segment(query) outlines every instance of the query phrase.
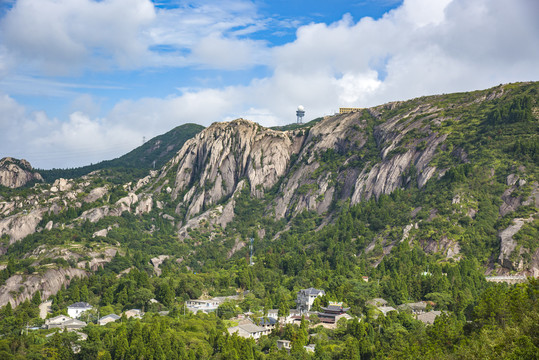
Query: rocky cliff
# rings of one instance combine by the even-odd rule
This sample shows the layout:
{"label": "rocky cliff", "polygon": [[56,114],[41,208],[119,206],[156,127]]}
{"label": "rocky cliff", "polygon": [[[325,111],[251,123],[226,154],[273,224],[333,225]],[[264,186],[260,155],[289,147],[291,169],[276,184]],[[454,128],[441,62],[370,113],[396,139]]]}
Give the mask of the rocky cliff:
{"label": "rocky cliff", "polygon": [[23,186],[32,181],[44,181],[40,173],[34,172],[29,162],[23,159],[19,160],[9,157],[7,157],[0,160],[0,185],[11,188],[17,188]]}

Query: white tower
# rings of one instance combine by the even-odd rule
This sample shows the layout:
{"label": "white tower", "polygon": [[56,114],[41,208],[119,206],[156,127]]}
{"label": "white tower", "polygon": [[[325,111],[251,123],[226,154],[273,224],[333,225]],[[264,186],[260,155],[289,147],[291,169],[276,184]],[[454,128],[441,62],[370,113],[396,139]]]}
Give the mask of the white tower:
{"label": "white tower", "polygon": [[297,118],[297,123],[300,124],[303,122],[303,118],[305,114],[305,108],[301,105],[299,105],[296,112]]}

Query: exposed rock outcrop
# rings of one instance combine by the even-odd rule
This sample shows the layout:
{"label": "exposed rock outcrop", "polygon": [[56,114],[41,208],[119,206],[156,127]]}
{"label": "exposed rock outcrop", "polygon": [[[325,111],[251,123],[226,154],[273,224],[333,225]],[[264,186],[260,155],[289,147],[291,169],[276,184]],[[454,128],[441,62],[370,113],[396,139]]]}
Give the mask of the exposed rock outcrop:
{"label": "exposed rock outcrop", "polygon": [[154,267],[154,271],[157,276],[160,276],[162,272],[163,271],[159,268],[162,263],[171,256],[167,255],[160,255],[160,256],[152,258],[150,261],[153,267]]}
{"label": "exposed rock outcrop", "polygon": [[267,129],[255,123],[242,119],[238,119],[228,123],[215,123],[185,143],[183,147],[173,161],[178,164],[172,199],[184,194],[181,202],[189,204],[187,208],[187,217],[190,218],[224,198],[233,194],[239,181],[244,177],[248,179],[251,186],[251,193],[255,196],[262,196],[264,191],[270,188],[284,175],[291,157],[299,148],[294,144],[301,141],[301,135]]}
{"label": "exposed rock outcrop", "polygon": [[59,291],[62,285],[67,286],[74,277],[84,277],[89,274],[84,270],[72,268],[49,269],[42,275],[14,275],[7,279],[5,285],[0,286],[0,308],[10,302],[14,307],[26,300],[31,298],[38,291],[40,291],[42,299],[45,299]]}
{"label": "exposed rock outcrop", "polygon": [[32,181],[43,181],[42,176],[38,173],[33,171],[32,167],[29,162],[24,159],[20,160],[9,157],[0,159],[0,185],[11,188],[17,188],[23,186]]}
{"label": "exposed rock outcrop", "polygon": [[41,220],[42,216],[45,211],[44,209],[36,209],[29,212],[25,212],[16,214],[0,220],[0,236],[6,234],[10,237],[9,243],[11,244],[35,232],[37,226]]}
{"label": "exposed rock outcrop", "polygon": [[513,224],[499,232],[500,244],[500,254],[498,260],[499,263],[504,267],[511,270],[522,271],[524,267],[523,259],[519,256],[527,250],[521,247],[519,249],[519,254],[513,254],[516,249],[518,244],[513,238],[513,237],[522,227],[525,223],[533,221],[533,217],[526,219],[518,218],[513,220]]}

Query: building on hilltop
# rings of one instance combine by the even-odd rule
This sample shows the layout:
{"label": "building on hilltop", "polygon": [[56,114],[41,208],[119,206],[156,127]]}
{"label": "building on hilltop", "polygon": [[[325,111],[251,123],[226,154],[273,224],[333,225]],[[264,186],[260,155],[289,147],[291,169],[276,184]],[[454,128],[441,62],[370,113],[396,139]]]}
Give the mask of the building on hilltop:
{"label": "building on hilltop", "polygon": [[343,107],[339,108],[339,114],[343,114],[347,113],[356,112],[363,110],[362,108],[352,108],[350,107],[342,108]]}
{"label": "building on hilltop", "polygon": [[297,309],[303,312],[310,311],[315,299],[320,296],[324,296],[325,294],[324,290],[320,290],[312,288],[303,289],[298,292],[296,301],[297,305]]}

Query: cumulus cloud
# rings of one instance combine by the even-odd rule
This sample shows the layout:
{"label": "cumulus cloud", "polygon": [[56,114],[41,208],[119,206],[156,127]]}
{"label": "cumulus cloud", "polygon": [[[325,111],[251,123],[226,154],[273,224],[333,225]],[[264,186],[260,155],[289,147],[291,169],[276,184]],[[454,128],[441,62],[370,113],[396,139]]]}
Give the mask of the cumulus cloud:
{"label": "cumulus cloud", "polygon": [[[185,66],[201,64],[217,68],[236,68],[259,63],[259,53],[264,50],[261,42],[241,37],[264,28],[264,21],[257,16],[255,5],[249,1],[239,0],[221,1],[217,3],[206,1],[192,1],[172,9],[157,9],[151,0],[18,0],[0,22],[1,40],[6,49],[25,66],[50,75],[67,75],[85,70],[132,69],[161,66]],[[218,55],[227,55],[231,48],[239,52],[236,65],[232,56],[221,63],[211,60],[219,49]],[[192,50],[197,52],[192,59],[189,55]]]}
{"label": "cumulus cloud", "polygon": [[34,167],[48,168],[59,167],[69,167],[94,163],[118,154],[122,154],[139,145],[142,134],[127,127],[111,124],[104,119],[92,118],[81,112],[74,112],[64,121],[48,117],[43,111],[29,112],[12,98],[5,94],[0,94],[0,126],[2,130],[0,149],[0,157],[13,156],[29,160]]}
{"label": "cumulus cloud", "polygon": [[110,59],[121,66],[129,66],[144,54],[146,47],[140,39],[139,30],[153,21],[155,17],[154,5],[148,0],[112,0],[100,2],[88,0],[18,0],[2,20],[0,27],[2,31],[2,41],[9,50],[27,62],[29,66],[34,66],[52,74],[66,74],[84,64],[104,68],[110,65]]}
{"label": "cumulus cloud", "polygon": [[[107,56],[119,63],[130,54],[143,54],[140,62],[181,66],[237,69],[265,63],[268,76],[253,79],[245,85],[232,84],[221,88],[189,90],[163,98],[149,97],[119,101],[111,110],[98,117],[95,98],[80,97],[69,118],[62,121],[48,118],[43,112],[31,113],[7,95],[0,96],[0,125],[8,129],[2,136],[1,153],[25,147],[26,153],[36,156],[53,150],[65,154],[80,154],[76,160],[72,157],[62,162],[36,157],[39,166],[74,166],[118,156],[140,144],[142,136],[150,138],[183,123],[192,122],[208,125],[212,122],[242,117],[257,121],[266,126],[281,125],[295,121],[295,109],[298,104],[305,105],[308,119],[332,113],[340,106],[373,106],[389,101],[406,99],[429,94],[480,89],[507,82],[539,80],[539,24],[535,18],[539,11],[537,0],[405,0],[402,5],[376,20],[371,18],[353,19],[349,14],[333,24],[313,23],[298,27],[295,41],[275,47],[249,36],[250,32],[267,25],[250,2],[230,1],[221,10],[207,2],[195,8],[151,9],[143,15],[135,10],[127,27],[120,33],[127,43],[116,47],[116,40],[105,41],[102,34],[85,35],[72,29],[73,24],[63,9],[52,17],[61,21],[46,32],[58,40],[51,46],[60,53],[34,46],[26,28],[23,35],[1,34],[2,38],[21,39],[20,43],[6,43],[10,51],[37,51],[39,61],[61,64],[82,56],[98,45],[109,52]],[[125,0],[94,1],[75,0],[81,6],[102,6],[120,3]],[[171,46],[171,54],[156,54],[147,48],[152,45]],[[14,13],[31,0],[20,0],[10,14]],[[4,19],[1,26],[8,31],[13,24]],[[127,40],[140,39],[144,41],[129,45]],[[40,0],[50,5],[62,1]],[[135,0],[144,8],[145,0]],[[2,64],[2,52],[0,46],[0,72]]]}

